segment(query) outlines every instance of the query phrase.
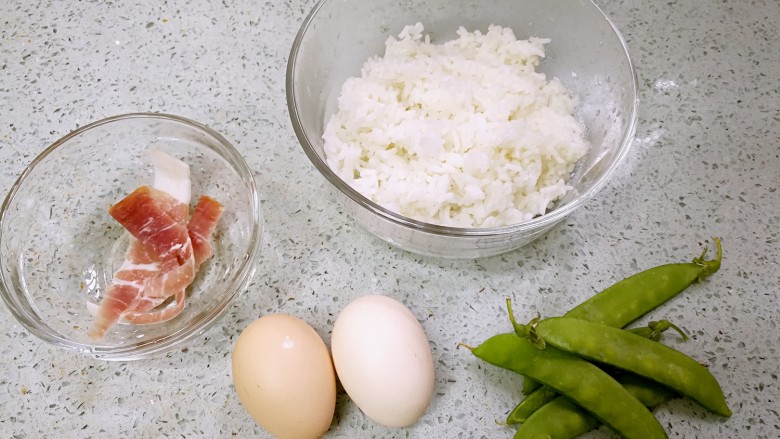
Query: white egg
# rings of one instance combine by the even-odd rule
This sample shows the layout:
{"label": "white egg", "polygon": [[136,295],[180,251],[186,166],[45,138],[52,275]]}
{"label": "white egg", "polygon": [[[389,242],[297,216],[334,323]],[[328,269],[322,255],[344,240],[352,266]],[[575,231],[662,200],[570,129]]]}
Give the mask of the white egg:
{"label": "white egg", "polygon": [[348,395],[367,416],[380,424],[391,427],[403,427],[415,423],[425,412],[432,398],[434,387],[434,367],[432,354],[424,330],[411,311],[398,301],[385,296],[370,295],[356,299],[345,307],[337,317],[331,337],[332,354],[337,376]]}
{"label": "white egg", "polygon": [[328,429],[334,415],[336,395],[336,378],[329,353],[323,341],[313,328],[301,319],[287,315],[278,314],[265,316],[255,321],[242,331],[233,350],[232,361],[232,375],[239,400],[255,421],[276,437],[283,439],[306,439],[322,437]]}

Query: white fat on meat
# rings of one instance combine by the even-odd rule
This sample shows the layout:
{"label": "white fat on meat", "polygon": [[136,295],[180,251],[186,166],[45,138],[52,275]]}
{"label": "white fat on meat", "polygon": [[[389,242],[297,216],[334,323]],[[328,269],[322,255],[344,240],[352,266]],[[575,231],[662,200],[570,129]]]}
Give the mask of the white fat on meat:
{"label": "white fat on meat", "polygon": [[150,149],[151,162],[154,169],[154,173],[153,188],[166,192],[174,198],[182,203],[189,205],[191,198],[191,190],[190,169],[187,164],[157,149]]}

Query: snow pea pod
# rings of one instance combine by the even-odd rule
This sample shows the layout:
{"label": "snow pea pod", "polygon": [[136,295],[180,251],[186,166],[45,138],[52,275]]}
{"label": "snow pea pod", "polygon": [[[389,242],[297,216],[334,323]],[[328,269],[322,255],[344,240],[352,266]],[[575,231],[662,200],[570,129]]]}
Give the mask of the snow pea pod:
{"label": "snow pea pod", "polygon": [[510,425],[524,422],[534,413],[539,409],[547,404],[559,396],[555,390],[546,386],[541,386],[526,396],[510,413],[507,417],[506,423]]}
{"label": "snow pea pod", "polygon": [[[689,263],[673,263],[651,268],[617,282],[564,314],[564,316],[586,320],[616,327],[624,327],[677,295],[695,282],[702,280],[720,269],[722,257],[721,239],[714,237],[717,253],[716,259],[706,260],[707,248],[705,247],[701,254]],[[523,383],[523,394],[529,394],[539,386],[533,380],[525,379]]]}
{"label": "snow pea pod", "polygon": [[[585,433],[597,427],[600,423],[597,419],[565,397],[557,396],[555,399],[541,407],[520,426],[513,439],[532,439],[541,438],[570,439]],[[661,387],[654,383],[627,373],[616,378],[632,396],[636,397],[642,404],[651,409],[674,397],[673,393]]]}
{"label": "snow pea pod", "polygon": [[717,258],[712,260],[705,260],[707,249],[690,263],[667,264],[649,269],[622,280],[604,290],[567,312],[564,316],[595,322],[618,328],[625,326],[669,300],[694,283],[718,271],[721,265],[722,253],[720,238],[713,238],[717,248]]}
{"label": "snow pea pod", "polygon": [[[510,425],[526,422],[536,411],[559,396],[556,391],[546,386],[542,386],[528,395],[509,413],[506,423]],[[658,341],[662,333],[668,329],[673,328],[681,334],[684,339],[688,338],[682,331],[669,321],[665,320],[651,322],[646,326],[629,329],[628,331],[640,336],[654,341]]]}
{"label": "snow pea pod", "polygon": [[524,376],[521,392],[524,395],[528,395],[534,392],[540,388],[541,384],[534,380]]}
{"label": "snow pea pod", "polygon": [[553,348],[539,349],[528,340],[512,333],[493,336],[478,346],[470,349],[475,356],[496,366],[528,376],[554,389],[575,402],[626,438],[641,438],[646,439],[667,437],[663,428],[649,410],[613,378],[592,363],[578,357]]}
{"label": "snow pea pod", "polygon": [[554,317],[539,321],[531,325],[531,330],[537,338],[543,340],[545,344],[584,358],[634,373],[662,384],[695,401],[705,408],[719,415],[729,417],[731,414],[720,386],[715,378],[705,367],[686,355],[662,344],[654,342],[623,330],[599,324],[567,317]]}
{"label": "snow pea pod", "polygon": [[674,398],[676,394],[670,390],[650,380],[631,374],[622,374],[617,376],[617,381],[621,383],[627,390],[648,408],[653,409],[662,404]]}
{"label": "snow pea pod", "polygon": [[540,408],[525,422],[517,430],[513,439],[531,439],[544,438],[557,439],[572,438],[585,433],[595,428],[600,424],[598,420],[565,397],[558,396]]}

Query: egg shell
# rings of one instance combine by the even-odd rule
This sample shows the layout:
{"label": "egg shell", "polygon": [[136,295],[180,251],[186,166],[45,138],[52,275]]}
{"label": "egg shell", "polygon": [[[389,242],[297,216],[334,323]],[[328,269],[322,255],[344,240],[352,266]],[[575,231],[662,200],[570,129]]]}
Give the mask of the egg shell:
{"label": "egg shell", "polygon": [[299,318],[282,314],[265,316],[255,321],[242,331],[236,342],[232,355],[232,377],[239,400],[255,421],[272,434],[280,439],[295,438],[320,438],[329,428],[335,411],[336,391],[336,378],[330,355],[322,339],[311,326]]}
{"label": "egg shell", "polygon": [[358,407],[370,418],[376,422],[389,427],[404,427],[415,423],[425,412],[432,398],[434,387],[434,367],[432,354],[424,330],[411,311],[401,303],[387,296],[370,295],[358,298],[346,306],[337,317],[331,337],[331,345],[334,364],[338,378],[346,392]]}

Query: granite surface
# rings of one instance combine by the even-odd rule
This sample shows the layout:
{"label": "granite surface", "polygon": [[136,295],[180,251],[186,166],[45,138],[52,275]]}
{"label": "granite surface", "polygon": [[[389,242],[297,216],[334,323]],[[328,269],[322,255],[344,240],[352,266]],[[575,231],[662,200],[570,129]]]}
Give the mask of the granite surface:
{"label": "granite surface", "polygon": [[[22,328],[4,308],[0,315],[0,438],[267,437],[238,403],[230,378],[230,351],[240,330],[262,314],[284,312],[304,318],[327,340],[336,315],[348,301],[363,294],[385,293],[404,301],[418,317],[430,339],[436,365],[435,396],[426,415],[414,427],[387,430],[368,420],[341,392],[329,437],[510,438],[514,430],[498,424],[521,397],[519,376],[482,364],[456,345],[460,341],[474,343],[509,329],[504,319],[503,298],[510,294],[524,316],[556,315],[618,279],[654,265],[691,259],[712,236],[722,236],[726,253],[722,270],[652,314],[679,323],[691,336],[690,342],[667,341],[710,368],[721,384],[734,414],[729,420],[708,413],[688,400],[674,399],[654,412],[671,437],[704,438],[739,437],[780,438],[780,307],[778,303],[780,239],[780,4],[775,0],[596,1],[623,32],[635,62],[640,88],[641,108],[636,140],[618,175],[599,196],[537,242],[507,255],[479,260],[445,261],[414,256],[375,239],[346,217],[300,149],[289,123],[284,90],[285,63],[297,28],[314,3],[310,0],[217,2],[182,0],[160,2],[30,1],[11,0],[0,3],[0,185],[4,194],[29,162],[50,143],[75,128],[107,116],[136,111],[158,111],[186,116],[211,126],[235,144],[255,171],[265,214],[263,258],[245,295],[214,328],[183,348],[156,359],[109,363],[80,357],[45,345]],[[586,437],[613,437],[613,433],[603,427]]]}

